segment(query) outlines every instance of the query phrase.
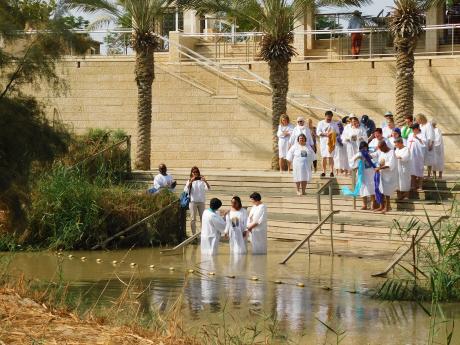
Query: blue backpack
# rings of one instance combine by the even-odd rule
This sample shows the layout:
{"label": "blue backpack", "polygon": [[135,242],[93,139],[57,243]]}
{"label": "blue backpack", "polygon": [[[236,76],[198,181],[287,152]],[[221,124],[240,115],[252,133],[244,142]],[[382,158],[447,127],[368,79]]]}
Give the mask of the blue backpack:
{"label": "blue backpack", "polygon": [[180,204],[181,208],[188,209],[189,209],[190,198],[191,190],[192,185],[190,183],[190,187],[187,193],[186,191],[185,191],[181,193],[180,198]]}

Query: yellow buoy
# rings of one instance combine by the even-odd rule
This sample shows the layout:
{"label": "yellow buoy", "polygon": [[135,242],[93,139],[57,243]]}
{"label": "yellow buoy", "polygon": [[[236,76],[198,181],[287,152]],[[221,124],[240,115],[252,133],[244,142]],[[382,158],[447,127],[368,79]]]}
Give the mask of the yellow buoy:
{"label": "yellow buoy", "polygon": [[171,271],[174,271],[176,269],[173,267],[169,267],[170,272]]}
{"label": "yellow buoy", "polygon": [[154,266],[153,264],[149,266],[150,269],[154,269],[155,268],[155,264]]}
{"label": "yellow buoy", "polygon": [[227,277],[231,279],[235,279],[236,278],[235,275],[228,275]]}
{"label": "yellow buoy", "polygon": [[69,259],[73,259],[75,257],[71,254],[69,254],[68,257]]}
{"label": "yellow buoy", "polygon": [[118,261],[117,260],[113,260],[112,263],[113,265],[117,265],[118,263]]}
{"label": "yellow buoy", "polygon": [[257,276],[253,276],[251,279],[251,280],[256,281],[260,280],[259,279]]}
{"label": "yellow buoy", "polygon": [[98,259],[100,258],[96,259],[97,264],[98,263],[102,263],[102,259]]}
{"label": "yellow buoy", "polygon": [[86,257],[82,256],[84,257],[81,257],[81,261],[86,261]]}
{"label": "yellow buoy", "polygon": [[57,252],[57,256],[61,256],[64,254],[61,252]]}
{"label": "yellow buoy", "polygon": [[209,272],[208,274],[212,276],[216,275],[215,274],[215,272]]}
{"label": "yellow buoy", "polygon": [[137,264],[133,262],[131,263],[130,264],[131,267],[136,267],[137,265]]}
{"label": "yellow buoy", "polygon": [[304,287],[305,286],[304,283],[300,282],[299,281],[296,285],[299,287]]}
{"label": "yellow buoy", "polygon": [[283,282],[279,280],[277,280],[273,283],[278,284],[283,284]]}
{"label": "yellow buoy", "polygon": [[194,269],[190,269],[189,268],[188,273],[194,273]]}

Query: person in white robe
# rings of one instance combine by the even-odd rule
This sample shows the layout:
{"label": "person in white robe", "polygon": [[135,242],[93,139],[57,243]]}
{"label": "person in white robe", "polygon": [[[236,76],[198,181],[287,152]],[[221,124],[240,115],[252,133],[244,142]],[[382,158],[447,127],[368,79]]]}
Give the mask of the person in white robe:
{"label": "person in white robe", "polygon": [[422,136],[424,136],[426,141],[425,145],[426,147],[425,154],[425,158],[424,164],[427,168],[427,173],[428,177],[431,177],[432,169],[433,164],[435,164],[435,155],[434,148],[435,134],[434,129],[431,122],[429,122],[424,114],[418,114],[416,117],[416,122],[419,124]]}
{"label": "person in white robe", "polygon": [[329,163],[330,173],[330,177],[334,177],[334,162],[333,160],[336,142],[336,138],[340,131],[336,123],[332,121],[333,115],[332,111],[326,111],[325,116],[325,120],[319,121],[317,128],[317,135],[320,139],[320,151],[322,159],[322,172],[321,177],[326,177],[326,172],[327,166]]}
{"label": "person in white robe", "polygon": [[305,119],[302,117],[298,117],[297,120],[297,124],[296,126],[293,130],[289,140],[289,144],[290,146],[294,145],[297,141],[299,135],[304,134],[307,139],[307,145],[309,145],[313,150],[314,146],[314,142],[311,133],[310,129],[306,124]]}
{"label": "person in white robe", "polygon": [[352,157],[350,161],[352,161],[355,166],[361,159],[363,163],[363,172],[361,181],[361,185],[359,190],[359,194],[362,199],[362,206],[361,210],[367,210],[369,209],[368,205],[369,197],[371,201],[371,209],[374,210],[378,208],[375,197],[374,166],[372,165],[364,158],[363,153],[369,153],[368,147],[368,143],[366,141],[362,141],[359,146],[358,152]]}
{"label": "person in white robe", "polygon": [[392,136],[393,131],[396,127],[393,117],[387,117],[387,122],[386,126],[382,129],[382,134],[385,139],[390,139]]}
{"label": "person in white robe", "polygon": [[391,207],[390,203],[391,195],[397,190],[398,186],[397,164],[394,150],[389,148],[385,141],[380,141],[378,147],[378,152],[374,153],[377,157],[378,161],[378,165],[375,169],[375,172],[380,172],[380,181],[379,188],[384,197],[383,203],[381,204],[380,208],[375,211],[384,213],[390,211]]}
{"label": "person in white robe", "polygon": [[380,141],[385,141],[385,142],[390,149],[392,149],[392,145],[389,140],[383,137],[383,132],[381,128],[376,128],[376,130],[374,132],[374,137],[369,143],[369,152],[374,153],[378,151],[378,145]]}
{"label": "person in white robe", "polygon": [[[397,138],[401,138],[401,132],[400,128],[393,128],[391,136],[388,139],[389,147],[394,150],[395,148],[395,147],[394,143]],[[403,138],[403,142],[404,144],[404,140]]]}
{"label": "person in white robe", "polygon": [[402,200],[409,197],[409,193],[411,188],[411,169],[410,152],[408,147],[404,146],[404,139],[401,137],[394,139],[395,151],[395,156],[397,161],[398,173],[398,200]]}
{"label": "person in white robe", "polygon": [[225,232],[226,224],[225,220],[221,215],[217,213],[218,209],[222,206],[222,202],[218,198],[213,198],[210,202],[210,208],[205,210],[203,213],[202,221],[201,240],[201,255],[217,255],[218,251],[218,248],[221,236]]}
{"label": "person in white robe", "polygon": [[412,132],[408,138],[408,147],[410,152],[411,160],[411,189],[415,191],[421,189],[421,183],[423,178],[424,166],[425,155],[426,149],[426,139],[421,132],[419,125],[416,123],[411,126]]}
{"label": "person in white robe", "polygon": [[297,195],[305,195],[306,191],[307,183],[311,181],[312,175],[312,164],[316,156],[313,150],[307,145],[305,136],[302,133],[298,138],[298,142],[290,148],[287,157],[288,161],[292,163],[293,169],[293,179],[296,185],[297,191]]}
{"label": "person in white robe", "polygon": [[262,203],[262,199],[260,193],[255,192],[250,195],[250,199],[253,204],[250,211],[248,219],[246,231],[248,231],[250,235],[250,240],[252,247],[252,254],[267,254],[267,238],[268,222],[267,211],[266,206]]}
{"label": "person in white robe", "polygon": [[337,123],[339,130],[339,134],[337,137],[337,142],[334,155],[334,166],[336,170],[336,175],[343,174],[347,177],[350,169],[349,162],[347,152],[347,143],[344,143],[343,140],[342,135],[349,121],[349,117],[345,116],[341,121]]}
{"label": "person in white robe", "polygon": [[277,135],[278,139],[279,159],[280,172],[289,171],[289,165],[286,159],[287,154],[289,147],[289,143],[291,135],[294,129],[294,127],[290,122],[289,116],[285,114],[280,117],[280,123],[278,127]]}
{"label": "person in white robe", "polygon": [[162,163],[158,166],[159,174],[155,176],[153,183],[154,192],[158,192],[162,189],[168,189],[173,192],[177,184],[173,177],[167,173],[167,169],[166,165]]}
{"label": "person in white robe", "polygon": [[442,179],[444,167],[444,159],[445,161],[444,152],[444,147],[443,138],[441,130],[437,127],[437,123],[433,121],[432,122],[432,126],[433,124],[435,134],[434,147],[435,162],[433,165],[433,174],[435,178],[437,178]]}
{"label": "person in white robe", "polygon": [[230,250],[231,254],[247,254],[246,241],[245,239],[246,235],[245,231],[247,224],[248,215],[245,208],[243,208],[241,200],[238,196],[234,196],[231,201],[231,208],[226,217],[226,224],[225,235],[229,238]]}
{"label": "person in white robe", "polygon": [[352,113],[350,116],[351,125],[345,128],[342,137],[342,141],[346,144],[347,154],[349,165],[351,169],[356,169],[358,166],[358,162],[354,159],[356,155],[359,151],[360,143],[363,142],[367,142],[368,138],[366,128],[360,125],[359,119]]}

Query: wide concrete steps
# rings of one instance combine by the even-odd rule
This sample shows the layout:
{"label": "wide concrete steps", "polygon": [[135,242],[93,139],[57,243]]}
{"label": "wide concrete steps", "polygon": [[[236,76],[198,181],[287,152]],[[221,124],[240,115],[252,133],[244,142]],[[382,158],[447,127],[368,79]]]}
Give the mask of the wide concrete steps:
{"label": "wide concrete steps", "polygon": [[[395,252],[406,246],[411,234],[415,235],[417,228],[425,229],[427,225],[426,215],[428,214],[432,222],[441,216],[448,214],[453,200],[460,191],[456,172],[448,172],[442,181],[427,179],[424,183],[424,192],[420,193],[418,199],[398,201],[392,199],[392,210],[385,214],[377,214],[370,211],[361,211],[359,199],[355,210],[353,203],[353,199],[340,194],[340,187],[351,186],[351,178],[340,176],[332,180],[332,193],[333,209],[341,212],[334,216],[332,227],[335,251],[357,255],[366,251],[390,256]],[[270,171],[246,170],[239,171],[227,170],[202,171],[211,186],[207,199],[217,197],[223,201],[223,208],[228,210],[232,196],[239,195],[245,207],[249,206],[249,194],[254,191],[260,192],[268,209],[268,238],[280,241],[297,241],[306,237],[318,224],[317,190],[330,179],[320,178],[319,174],[314,175],[312,182],[308,184],[306,196],[296,196],[291,174]],[[330,250],[330,224],[326,223],[311,239],[310,246],[313,252]],[[153,179],[157,172],[135,172],[132,183],[143,189],[152,184]],[[181,193],[189,176],[189,169],[172,169],[170,172],[178,183],[176,193]],[[407,237],[401,238],[397,229],[397,223],[404,228],[415,218],[419,219],[418,226],[408,232]],[[322,218],[330,212],[328,189],[320,197],[321,202],[320,206]]]}

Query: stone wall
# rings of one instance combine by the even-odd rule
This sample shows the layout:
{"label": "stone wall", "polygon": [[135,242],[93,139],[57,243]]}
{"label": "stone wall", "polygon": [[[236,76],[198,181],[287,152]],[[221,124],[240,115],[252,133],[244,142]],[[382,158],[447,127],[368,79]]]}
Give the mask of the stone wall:
{"label": "stone wall", "polygon": [[[192,63],[166,63],[167,57],[159,57],[160,64],[156,70],[156,78],[154,86],[152,141],[152,167],[163,161],[174,167],[189,167],[195,164],[202,167],[217,168],[269,169],[271,153],[270,95],[267,89],[254,83],[242,82],[236,83]],[[134,67],[134,58],[101,58],[68,59],[59,66],[59,73],[68,81],[69,91],[67,95],[58,97],[51,95],[45,90],[37,91],[48,105],[50,114],[58,113],[61,119],[72,124],[77,132],[91,127],[122,128],[132,135],[135,148],[137,94],[133,71]],[[290,91],[299,95],[310,93],[323,98],[343,109],[360,115],[365,113],[377,118],[378,125],[385,110],[393,110],[394,100],[395,63],[392,59],[382,59],[373,61],[366,60],[327,62],[295,62],[290,65]],[[447,152],[457,152],[460,147],[460,58],[449,57],[418,58],[416,65],[416,112],[424,112],[431,118],[436,118],[445,136]],[[268,80],[268,69],[264,62],[243,65]],[[301,113],[321,119],[323,111],[312,111],[290,106],[289,111],[293,118]],[[459,154],[452,154],[445,157],[450,166],[460,165]],[[300,97],[302,103],[314,103],[312,99]],[[228,72],[240,76],[241,72]],[[325,107],[316,101],[316,106]]]}

